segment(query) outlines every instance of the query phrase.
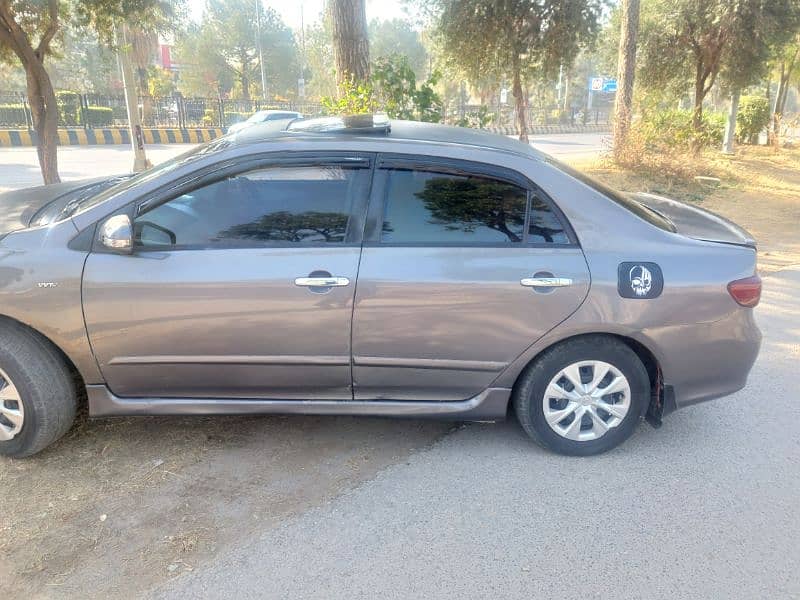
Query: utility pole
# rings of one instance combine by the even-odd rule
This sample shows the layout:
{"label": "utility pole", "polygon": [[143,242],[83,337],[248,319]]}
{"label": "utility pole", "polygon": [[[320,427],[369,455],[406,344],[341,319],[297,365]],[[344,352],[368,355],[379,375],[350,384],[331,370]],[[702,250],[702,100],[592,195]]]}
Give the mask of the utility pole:
{"label": "utility pole", "polygon": [[146,157],[142,125],[138,105],[138,100],[135,88],[135,82],[130,54],[130,47],[127,37],[126,26],[122,24],[116,27],[116,35],[118,63],[122,78],[128,116],[130,141],[134,152],[134,159],[133,172],[140,172],[151,166]]}
{"label": "utility pole", "polygon": [[256,0],[256,6],[257,45],[259,56],[260,70],[262,86],[262,96],[266,102],[268,99],[268,93],[266,73],[263,52],[263,48],[261,32],[261,0]]}
{"label": "utility pole", "polygon": [[301,67],[300,76],[298,82],[298,95],[301,99],[305,99],[305,82],[304,78],[306,65],[305,31],[304,20],[304,10],[303,1],[301,0],[300,5],[301,38]]}

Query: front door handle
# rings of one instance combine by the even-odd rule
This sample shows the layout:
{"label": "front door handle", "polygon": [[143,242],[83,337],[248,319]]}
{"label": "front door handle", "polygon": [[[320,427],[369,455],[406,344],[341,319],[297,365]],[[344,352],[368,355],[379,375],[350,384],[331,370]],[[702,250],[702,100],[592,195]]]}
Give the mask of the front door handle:
{"label": "front door handle", "polygon": [[348,278],[344,277],[339,277],[332,276],[328,277],[299,277],[294,280],[295,285],[298,286],[316,288],[341,287],[349,285],[350,282]]}
{"label": "front door handle", "polygon": [[551,277],[533,277],[529,278],[524,278],[520,280],[520,284],[525,287],[544,288],[549,288],[566,287],[572,285],[573,281],[569,278]]}

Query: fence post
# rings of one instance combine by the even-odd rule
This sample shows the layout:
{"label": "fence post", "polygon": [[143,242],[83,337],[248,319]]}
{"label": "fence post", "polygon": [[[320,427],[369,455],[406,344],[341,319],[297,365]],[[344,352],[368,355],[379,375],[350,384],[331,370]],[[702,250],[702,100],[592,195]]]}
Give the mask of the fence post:
{"label": "fence post", "polygon": [[26,93],[20,92],[19,95],[23,106],[23,110],[26,122],[26,126],[28,130],[33,130],[33,121]]}
{"label": "fence post", "polygon": [[89,129],[89,122],[88,113],[89,115],[88,106],[88,98],[86,94],[80,94],[79,96],[81,115],[81,119],[84,129]]}
{"label": "fence post", "polygon": [[218,100],[218,114],[219,118],[218,122],[220,127],[225,127],[224,102],[221,96]]}
{"label": "fence post", "polygon": [[184,99],[181,92],[177,91],[173,93],[176,104],[178,116],[178,125],[179,129],[186,129],[186,117]]}

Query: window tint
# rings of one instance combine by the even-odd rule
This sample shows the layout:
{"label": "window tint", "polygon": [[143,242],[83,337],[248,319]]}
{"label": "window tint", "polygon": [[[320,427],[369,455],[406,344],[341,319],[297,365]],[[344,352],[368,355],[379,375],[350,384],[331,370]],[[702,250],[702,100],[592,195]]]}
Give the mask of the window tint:
{"label": "window tint", "polygon": [[306,166],[266,168],[237,175],[197,189],[173,199],[137,217],[135,224],[136,242],[142,246],[164,245],[187,246],[229,244],[343,243],[346,237],[352,201],[359,194],[363,194],[368,176],[368,170],[333,166]]}
{"label": "window tint", "polygon": [[484,177],[468,176],[424,171],[388,169],[382,237],[383,242],[419,243],[510,243],[523,241],[527,195],[526,190],[512,184]]}
{"label": "window tint", "polygon": [[531,203],[527,242],[543,244],[543,243],[568,244],[569,240],[560,221],[551,208],[536,192],[531,194]]}

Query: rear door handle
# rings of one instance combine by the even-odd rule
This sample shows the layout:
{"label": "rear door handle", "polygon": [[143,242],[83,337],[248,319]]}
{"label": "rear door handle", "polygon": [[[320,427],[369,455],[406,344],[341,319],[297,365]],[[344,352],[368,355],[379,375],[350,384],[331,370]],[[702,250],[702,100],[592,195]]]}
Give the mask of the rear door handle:
{"label": "rear door handle", "polygon": [[520,280],[520,284],[525,287],[544,288],[549,288],[566,287],[572,285],[573,280],[569,278],[551,277],[534,277],[530,278],[524,278]]}
{"label": "rear door handle", "polygon": [[296,278],[294,282],[296,286],[310,287],[315,288],[321,287],[325,288],[330,287],[341,287],[349,285],[350,282],[348,278],[331,276],[332,277],[304,277]]}

